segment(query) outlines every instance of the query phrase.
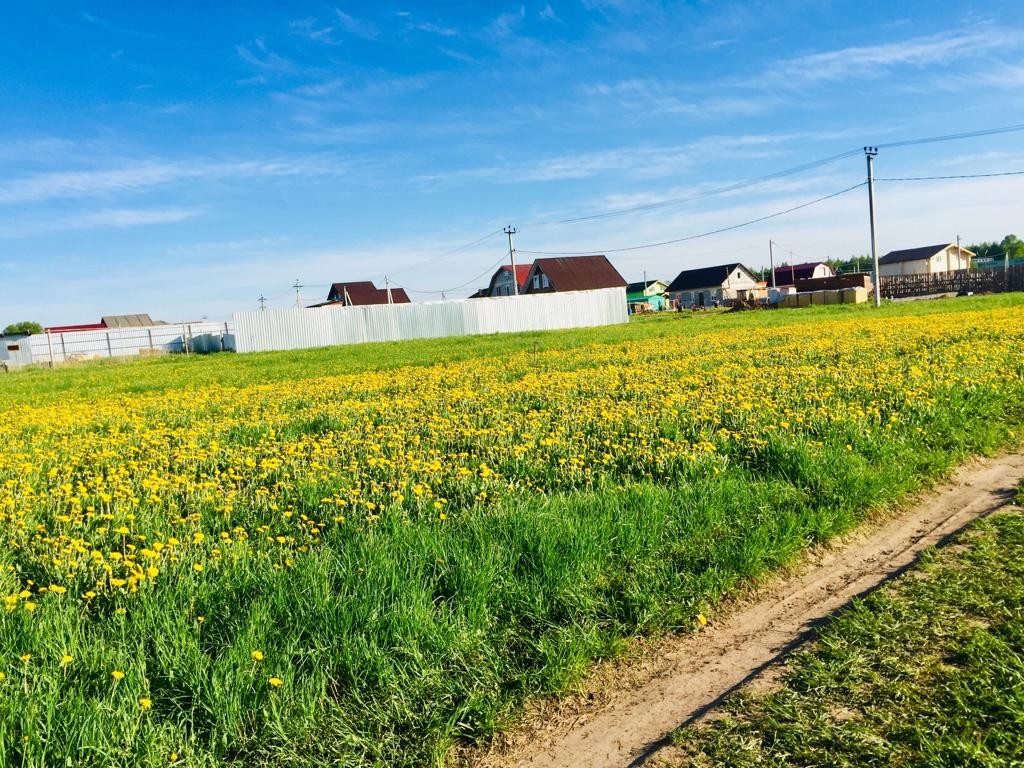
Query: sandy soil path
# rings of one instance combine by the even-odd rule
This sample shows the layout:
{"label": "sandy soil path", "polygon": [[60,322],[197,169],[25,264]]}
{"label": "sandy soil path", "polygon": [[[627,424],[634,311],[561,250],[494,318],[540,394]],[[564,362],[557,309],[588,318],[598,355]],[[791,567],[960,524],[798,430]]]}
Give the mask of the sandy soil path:
{"label": "sandy soil path", "polygon": [[655,657],[607,666],[586,683],[591,689],[562,703],[541,702],[527,720],[532,724],[499,740],[487,755],[477,755],[469,762],[476,767],[515,766],[522,768],[621,768],[658,763],[656,756],[676,727],[698,720],[734,691],[773,669],[787,653],[811,637],[816,626],[854,597],[868,592],[907,569],[923,549],[943,541],[972,521],[1010,502],[1017,481],[1024,475],[1024,452],[972,462],[960,469],[949,482],[922,496],[914,505],[879,524],[869,524],[834,545],[812,552],[801,567],[760,589],[724,617],[695,634],[668,638],[657,645]]}

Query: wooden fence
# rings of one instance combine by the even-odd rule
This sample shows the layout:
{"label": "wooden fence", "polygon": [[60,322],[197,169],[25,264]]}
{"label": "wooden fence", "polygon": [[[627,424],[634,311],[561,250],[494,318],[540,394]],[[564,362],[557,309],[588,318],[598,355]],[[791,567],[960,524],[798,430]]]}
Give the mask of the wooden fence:
{"label": "wooden fence", "polygon": [[935,294],[968,292],[975,293],[1017,291],[1024,291],[1024,265],[1015,265],[1006,269],[962,270],[931,275],[918,275],[884,276],[879,279],[882,298],[902,298]]}

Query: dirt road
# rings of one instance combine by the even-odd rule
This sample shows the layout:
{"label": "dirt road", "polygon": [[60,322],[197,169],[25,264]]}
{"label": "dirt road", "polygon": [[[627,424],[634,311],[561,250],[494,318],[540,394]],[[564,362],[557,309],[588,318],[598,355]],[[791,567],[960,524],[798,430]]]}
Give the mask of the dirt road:
{"label": "dirt road", "polygon": [[791,650],[808,639],[823,620],[854,597],[869,591],[908,568],[924,548],[940,542],[975,519],[1009,502],[1018,479],[1024,475],[1024,454],[1019,453],[966,464],[948,483],[922,496],[913,506],[878,525],[869,525],[830,547],[812,552],[801,567],[756,591],[752,598],[697,634],[668,638],[642,659],[599,669],[588,683],[591,690],[561,703],[541,702],[527,720],[533,724],[498,741],[488,755],[476,755],[474,766],[516,766],[523,768],[622,768],[657,762],[655,756],[675,728],[700,718],[728,695],[774,667]]}

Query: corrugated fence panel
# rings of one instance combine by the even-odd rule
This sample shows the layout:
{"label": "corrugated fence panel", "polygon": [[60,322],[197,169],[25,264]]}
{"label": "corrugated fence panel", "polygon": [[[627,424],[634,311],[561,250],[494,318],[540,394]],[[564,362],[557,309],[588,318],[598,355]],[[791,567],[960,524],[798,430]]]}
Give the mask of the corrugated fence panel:
{"label": "corrugated fence panel", "polygon": [[351,307],[332,306],[306,309],[270,310],[236,313],[233,317],[237,352],[250,352],[293,349],[397,340],[596,326],[628,322],[628,315],[624,288],[587,291],[426,303]]}
{"label": "corrugated fence panel", "polygon": [[234,351],[234,334],[231,322],[199,322],[183,324],[171,324],[137,327],[33,335],[24,340],[30,350],[32,363],[40,364],[59,363],[98,358],[135,356],[147,352],[183,352],[186,337],[190,352]]}

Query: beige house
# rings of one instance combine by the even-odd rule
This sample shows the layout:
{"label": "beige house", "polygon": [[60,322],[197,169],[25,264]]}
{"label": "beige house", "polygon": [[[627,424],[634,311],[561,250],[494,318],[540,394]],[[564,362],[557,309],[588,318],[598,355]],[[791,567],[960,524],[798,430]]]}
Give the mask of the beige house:
{"label": "beige house", "polygon": [[884,277],[906,275],[929,275],[970,269],[971,259],[975,254],[969,250],[955,244],[943,244],[893,251],[889,252],[879,259],[879,276]]}
{"label": "beige house", "polygon": [[716,300],[729,300],[736,299],[740,291],[750,291],[758,286],[759,282],[750,270],[740,263],[727,264],[689,270],[685,270],[678,275],[668,287],[669,298],[685,305],[695,304],[699,306],[708,306]]}

